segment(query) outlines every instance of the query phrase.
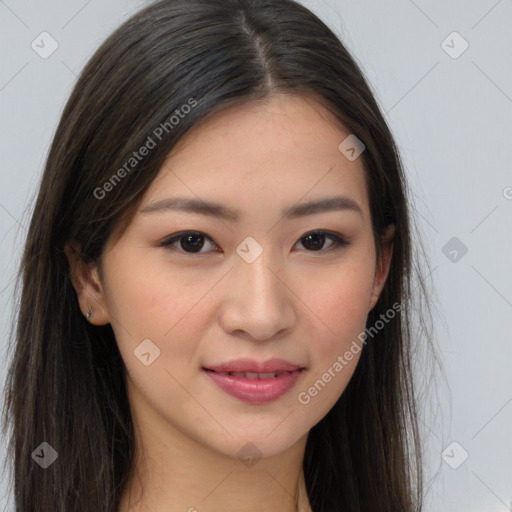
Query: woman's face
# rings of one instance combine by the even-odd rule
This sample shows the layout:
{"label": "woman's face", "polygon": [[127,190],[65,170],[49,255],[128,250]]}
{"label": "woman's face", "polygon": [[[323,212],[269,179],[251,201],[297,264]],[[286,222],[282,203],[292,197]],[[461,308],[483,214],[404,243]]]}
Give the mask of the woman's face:
{"label": "woman's face", "polygon": [[[276,455],[300,440],[331,409],[346,387],[361,355],[353,346],[362,346],[359,336],[383,286],[389,264],[390,248],[382,266],[377,265],[362,158],[350,159],[338,147],[350,134],[312,97],[278,95],[265,105],[232,107],[205,121],[179,143],[146,193],[134,219],[117,243],[108,243],[102,257],[102,278],[95,272],[96,286],[88,284],[88,299],[81,298],[85,312],[91,304],[94,324],[111,323],[127,370],[128,391],[133,412],[162,432],[173,432],[228,456],[239,457],[249,449],[262,456]],[[303,205],[334,199],[330,207]],[[236,375],[220,373],[221,369],[242,372]],[[344,357],[351,348],[352,358]]]}

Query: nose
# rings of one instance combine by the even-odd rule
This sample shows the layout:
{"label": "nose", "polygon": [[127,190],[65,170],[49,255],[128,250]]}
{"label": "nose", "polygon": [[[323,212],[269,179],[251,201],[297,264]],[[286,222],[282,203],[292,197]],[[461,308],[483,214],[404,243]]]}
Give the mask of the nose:
{"label": "nose", "polygon": [[240,335],[257,340],[267,340],[281,335],[292,328],[297,319],[292,292],[274,263],[266,255],[270,250],[264,250],[262,254],[250,264],[237,256],[233,267],[226,279],[224,291],[224,297],[219,320],[224,331],[232,335]]}

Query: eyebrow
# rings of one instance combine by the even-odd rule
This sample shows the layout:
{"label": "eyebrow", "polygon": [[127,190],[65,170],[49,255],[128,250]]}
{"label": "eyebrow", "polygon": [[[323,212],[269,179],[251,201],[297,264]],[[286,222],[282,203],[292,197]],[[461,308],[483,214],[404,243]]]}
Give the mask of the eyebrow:
{"label": "eyebrow", "polygon": [[[240,210],[229,208],[219,203],[206,201],[193,198],[176,197],[172,198],[166,198],[150,204],[141,209],[140,212],[144,214],[155,213],[160,213],[170,211],[178,211],[203,215],[208,216],[215,216],[226,220],[235,221],[239,219],[241,214]],[[345,196],[337,196],[328,198],[322,198],[293,206],[285,209],[281,212],[281,216],[285,219],[290,220],[303,217],[314,214],[331,211],[352,211],[357,213],[363,218],[362,209],[357,202],[350,198]]]}

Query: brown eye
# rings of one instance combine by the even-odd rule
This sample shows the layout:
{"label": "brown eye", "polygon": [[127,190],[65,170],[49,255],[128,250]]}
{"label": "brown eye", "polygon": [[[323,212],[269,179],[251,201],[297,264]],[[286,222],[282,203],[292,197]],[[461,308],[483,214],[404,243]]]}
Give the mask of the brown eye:
{"label": "brown eye", "polygon": [[[206,240],[215,245],[212,239],[202,232],[190,231],[176,234],[160,243],[159,246],[165,246],[172,250],[180,251],[193,254],[200,254]],[[179,241],[179,247],[175,247],[173,246]],[[203,253],[208,251],[202,251]]]}
{"label": "brown eye", "polygon": [[325,243],[326,239],[331,239],[333,242],[325,251],[335,250],[343,247],[349,245],[347,241],[340,236],[333,233],[329,233],[324,231],[314,231],[303,236],[300,240],[305,248],[311,251],[317,252],[322,251]]}

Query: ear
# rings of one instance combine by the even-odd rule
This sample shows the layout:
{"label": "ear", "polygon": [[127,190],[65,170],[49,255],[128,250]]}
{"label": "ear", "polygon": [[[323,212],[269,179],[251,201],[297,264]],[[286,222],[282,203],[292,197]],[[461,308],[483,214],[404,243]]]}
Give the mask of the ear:
{"label": "ear", "polygon": [[377,302],[386,281],[389,272],[393,250],[393,244],[395,233],[395,225],[389,224],[381,240],[381,257],[379,261],[377,261],[368,312],[372,310]]}
{"label": "ear", "polygon": [[97,263],[85,263],[81,256],[78,244],[68,241],[65,245],[64,250],[69,263],[71,281],[76,292],[80,308],[85,317],[89,311],[91,314],[88,320],[91,324],[98,325],[107,325],[110,321],[104,292],[99,273]]}

